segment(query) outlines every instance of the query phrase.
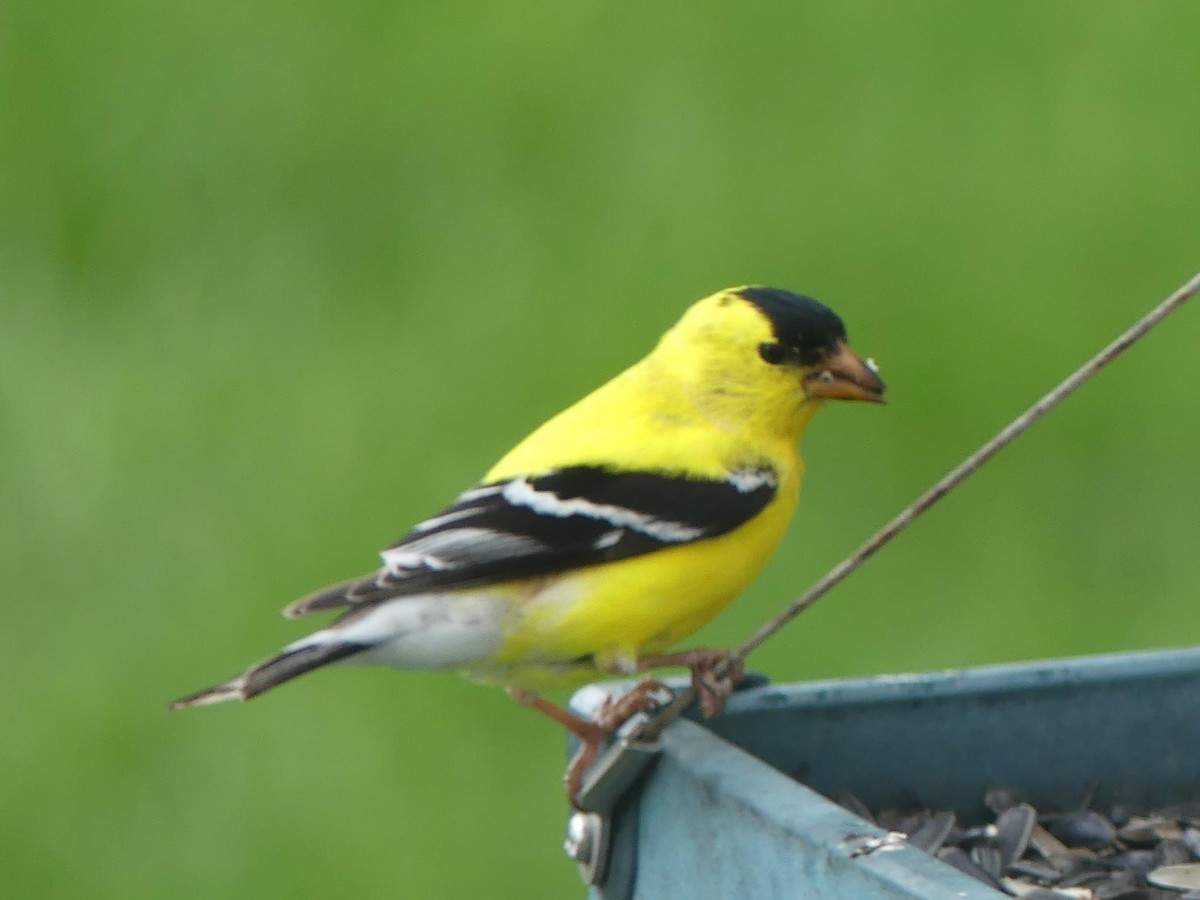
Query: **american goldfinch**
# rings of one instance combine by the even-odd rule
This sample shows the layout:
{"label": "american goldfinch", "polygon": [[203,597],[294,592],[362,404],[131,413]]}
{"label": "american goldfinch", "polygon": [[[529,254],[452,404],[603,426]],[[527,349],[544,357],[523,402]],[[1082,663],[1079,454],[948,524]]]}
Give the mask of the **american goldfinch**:
{"label": "american goldfinch", "polygon": [[778,544],[797,503],[801,472],[797,438],[826,399],[881,401],[885,387],[872,364],[850,351],[841,319],[812,298],[773,288],[746,285],[719,292],[694,304],[646,357],[534,431],[446,509],[425,520],[381,553],[383,565],[377,572],[323,589],[286,607],[288,617],[342,609],[337,619],[232,679],[174,702],[174,708],[249,698],[318,667],[335,662],[386,665],[402,669],[453,669],[480,681],[506,686],[520,701],[548,713],[593,743],[596,735],[531,691],[669,663],[709,669],[719,655],[704,650],[669,655],[666,650],[707,622],[746,586]]}

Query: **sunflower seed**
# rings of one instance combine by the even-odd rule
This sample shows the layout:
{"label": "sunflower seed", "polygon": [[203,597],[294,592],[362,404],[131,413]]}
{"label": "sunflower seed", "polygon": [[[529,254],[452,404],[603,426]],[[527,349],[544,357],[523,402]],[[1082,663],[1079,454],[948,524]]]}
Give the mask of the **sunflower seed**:
{"label": "sunflower seed", "polygon": [[996,821],[997,833],[995,843],[1002,856],[1002,872],[1006,872],[1020,859],[1024,856],[1037,821],[1037,811],[1027,803],[1020,803],[1001,812]]}
{"label": "sunflower seed", "polygon": [[1134,871],[1143,874],[1165,863],[1156,851],[1147,849],[1136,849],[1126,851],[1111,857],[1108,861],[1115,867]]}
{"label": "sunflower seed", "polygon": [[1157,851],[1161,864],[1165,866],[1188,864],[1194,861],[1191,851],[1181,839],[1166,839],[1159,844]]}
{"label": "sunflower seed", "polygon": [[1004,890],[1011,895],[1026,900],[1094,900],[1094,896],[1090,890],[1077,888],[1055,889],[1032,885],[1013,879],[1006,879],[1002,883]]}
{"label": "sunflower seed", "polygon": [[1124,826],[1118,830],[1117,834],[1124,842],[1139,844],[1153,844],[1165,839],[1181,839],[1183,830],[1176,820],[1159,815],[1150,817],[1132,816]]}
{"label": "sunflower seed", "polygon": [[1109,817],[1090,807],[1065,811],[1039,811],[1018,789],[998,788],[987,792],[983,805],[993,813],[993,821],[960,824],[957,813],[948,810],[890,809],[874,813],[859,801],[845,799],[846,806],[862,805],[858,813],[908,835],[907,842],[985,884],[1024,900],[1200,900],[1200,804],[1187,802],[1150,811],[1112,804]]}
{"label": "sunflower seed", "polygon": [[[1008,870],[1011,874],[1028,880],[1042,882],[1046,884],[1058,882],[1062,877],[1061,873],[1052,866],[1029,859],[1020,859],[1010,865]],[[1153,864],[1157,866],[1157,861]]]}
{"label": "sunflower seed", "polygon": [[1191,891],[1200,890],[1200,862],[1179,865],[1163,866],[1150,871],[1147,876],[1148,882],[1154,886],[1182,891]]}
{"label": "sunflower seed", "polygon": [[1069,848],[1055,837],[1041,825],[1035,825],[1030,835],[1030,844],[1043,858],[1051,861],[1056,858],[1070,855]]}
{"label": "sunflower seed", "polygon": [[1003,855],[999,849],[992,846],[979,845],[971,848],[969,855],[972,861],[998,882],[1004,871],[1004,864]]}
{"label": "sunflower seed", "polygon": [[998,890],[1003,890],[1001,883],[988,872],[975,863],[963,850],[957,847],[945,847],[937,852],[936,858],[950,865],[957,870],[974,878]]}
{"label": "sunflower seed", "polygon": [[1091,888],[1098,900],[1140,900],[1146,896],[1146,890],[1139,877],[1134,872],[1114,872],[1103,880],[1092,885]]}
{"label": "sunflower seed", "polygon": [[984,803],[992,812],[998,815],[1008,809],[1023,801],[1018,792],[1010,788],[995,788],[987,792],[984,797]]}
{"label": "sunflower seed", "polygon": [[1116,828],[1107,818],[1095,811],[1085,809],[1042,818],[1051,833],[1069,847],[1095,850],[1105,847],[1116,837]]}
{"label": "sunflower seed", "polygon": [[935,854],[943,845],[954,828],[956,823],[955,813],[948,811],[939,811],[929,816],[921,826],[909,835],[907,842],[930,854]]}

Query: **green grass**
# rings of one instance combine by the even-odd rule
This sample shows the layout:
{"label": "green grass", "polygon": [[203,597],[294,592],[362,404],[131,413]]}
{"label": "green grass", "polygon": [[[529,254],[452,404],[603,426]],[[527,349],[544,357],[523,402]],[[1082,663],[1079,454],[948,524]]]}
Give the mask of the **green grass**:
{"label": "green grass", "polygon": [[[845,316],[856,348],[879,359],[892,391],[889,407],[827,409],[805,441],[809,475],[796,527],[762,579],[700,638],[734,643],[1050,385],[1200,266],[1199,6],[1191,3],[750,3],[648,8],[632,4],[152,4],[9,3],[0,53],[0,489],[4,740],[0,742],[0,866],[7,894],[23,897],[581,897],[561,852],[563,736],[501,695],[452,677],[349,670],[325,672],[254,704],[167,716],[164,704],[261,656],[301,632],[274,612],[299,593],[373,566],[374,552],[461,490],[531,426],[639,356],[690,301],[729,284],[760,281],[816,294]],[[1197,310],[1187,308],[751,659],[782,682],[1191,643],[1198,641]]]}

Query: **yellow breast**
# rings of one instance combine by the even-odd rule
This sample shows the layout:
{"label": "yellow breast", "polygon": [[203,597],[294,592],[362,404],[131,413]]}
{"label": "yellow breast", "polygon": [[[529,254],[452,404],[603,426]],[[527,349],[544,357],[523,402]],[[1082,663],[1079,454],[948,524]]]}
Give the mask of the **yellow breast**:
{"label": "yellow breast", "polygon": [[754,519],[736,532],[615,562],[593,566],[524,586],[514,598],[505,640],[485,668],[474,673],[483,679],[532,688],[574,683],[596,676],[597,665],[665,650],[701,627],[742,592],[777,546],[796,505],[798,477],[794,467],[780,486],[779,497]]}

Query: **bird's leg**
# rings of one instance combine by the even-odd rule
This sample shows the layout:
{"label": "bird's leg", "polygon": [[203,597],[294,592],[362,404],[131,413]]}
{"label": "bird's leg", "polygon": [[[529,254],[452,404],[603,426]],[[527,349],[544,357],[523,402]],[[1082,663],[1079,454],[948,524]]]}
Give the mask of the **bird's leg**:
{"label": "bird's leg", "polygon": [[636,662],[636,670],[643,671],[647,669],[670,666],[683,666],[690,670],[693,688],[697,693],[701,709],[706,719],[721,714],[727,700],[744,676],[744,661],[725,650],[698,648],[692,650],[663,654],[652,654],[639,657]]}
{"label": "bird's leg", "polygon": [[535,710],[555,720],[583,742],[599,744],[606,739],[608,732],[595,721],[583,718],[557,706],[535,692],[509,687],[507,692],[511,698],[522,705]]}
{"label": "bird's leg", "polygon": [[593,719],[586,719],[559,707],[534,692],[511,687],[507,689],[509,696],[520,704],[543,713],[562,725],[581,741],[581,745],[570,761],[564,774],[564,784],[569,801],[574,804],[582,783],[583,776],[603,744],[613,731],[633,715],[652,703],[651,692],[665,688],[661,682],[653,678],[645,678],[627,692],[616,698],[607,698],[597,711]]}
{"label": "bird's leg", "polygon": [[608,736],[608,732],[597,722],[583,718],[557,706],[534,692],[511,687],[506,690],[512,699],[555,720],[581,741],[580,746],[570,761],[564,774],[564,786],[570,802],[574,804],[581,785],[583,775]]}

